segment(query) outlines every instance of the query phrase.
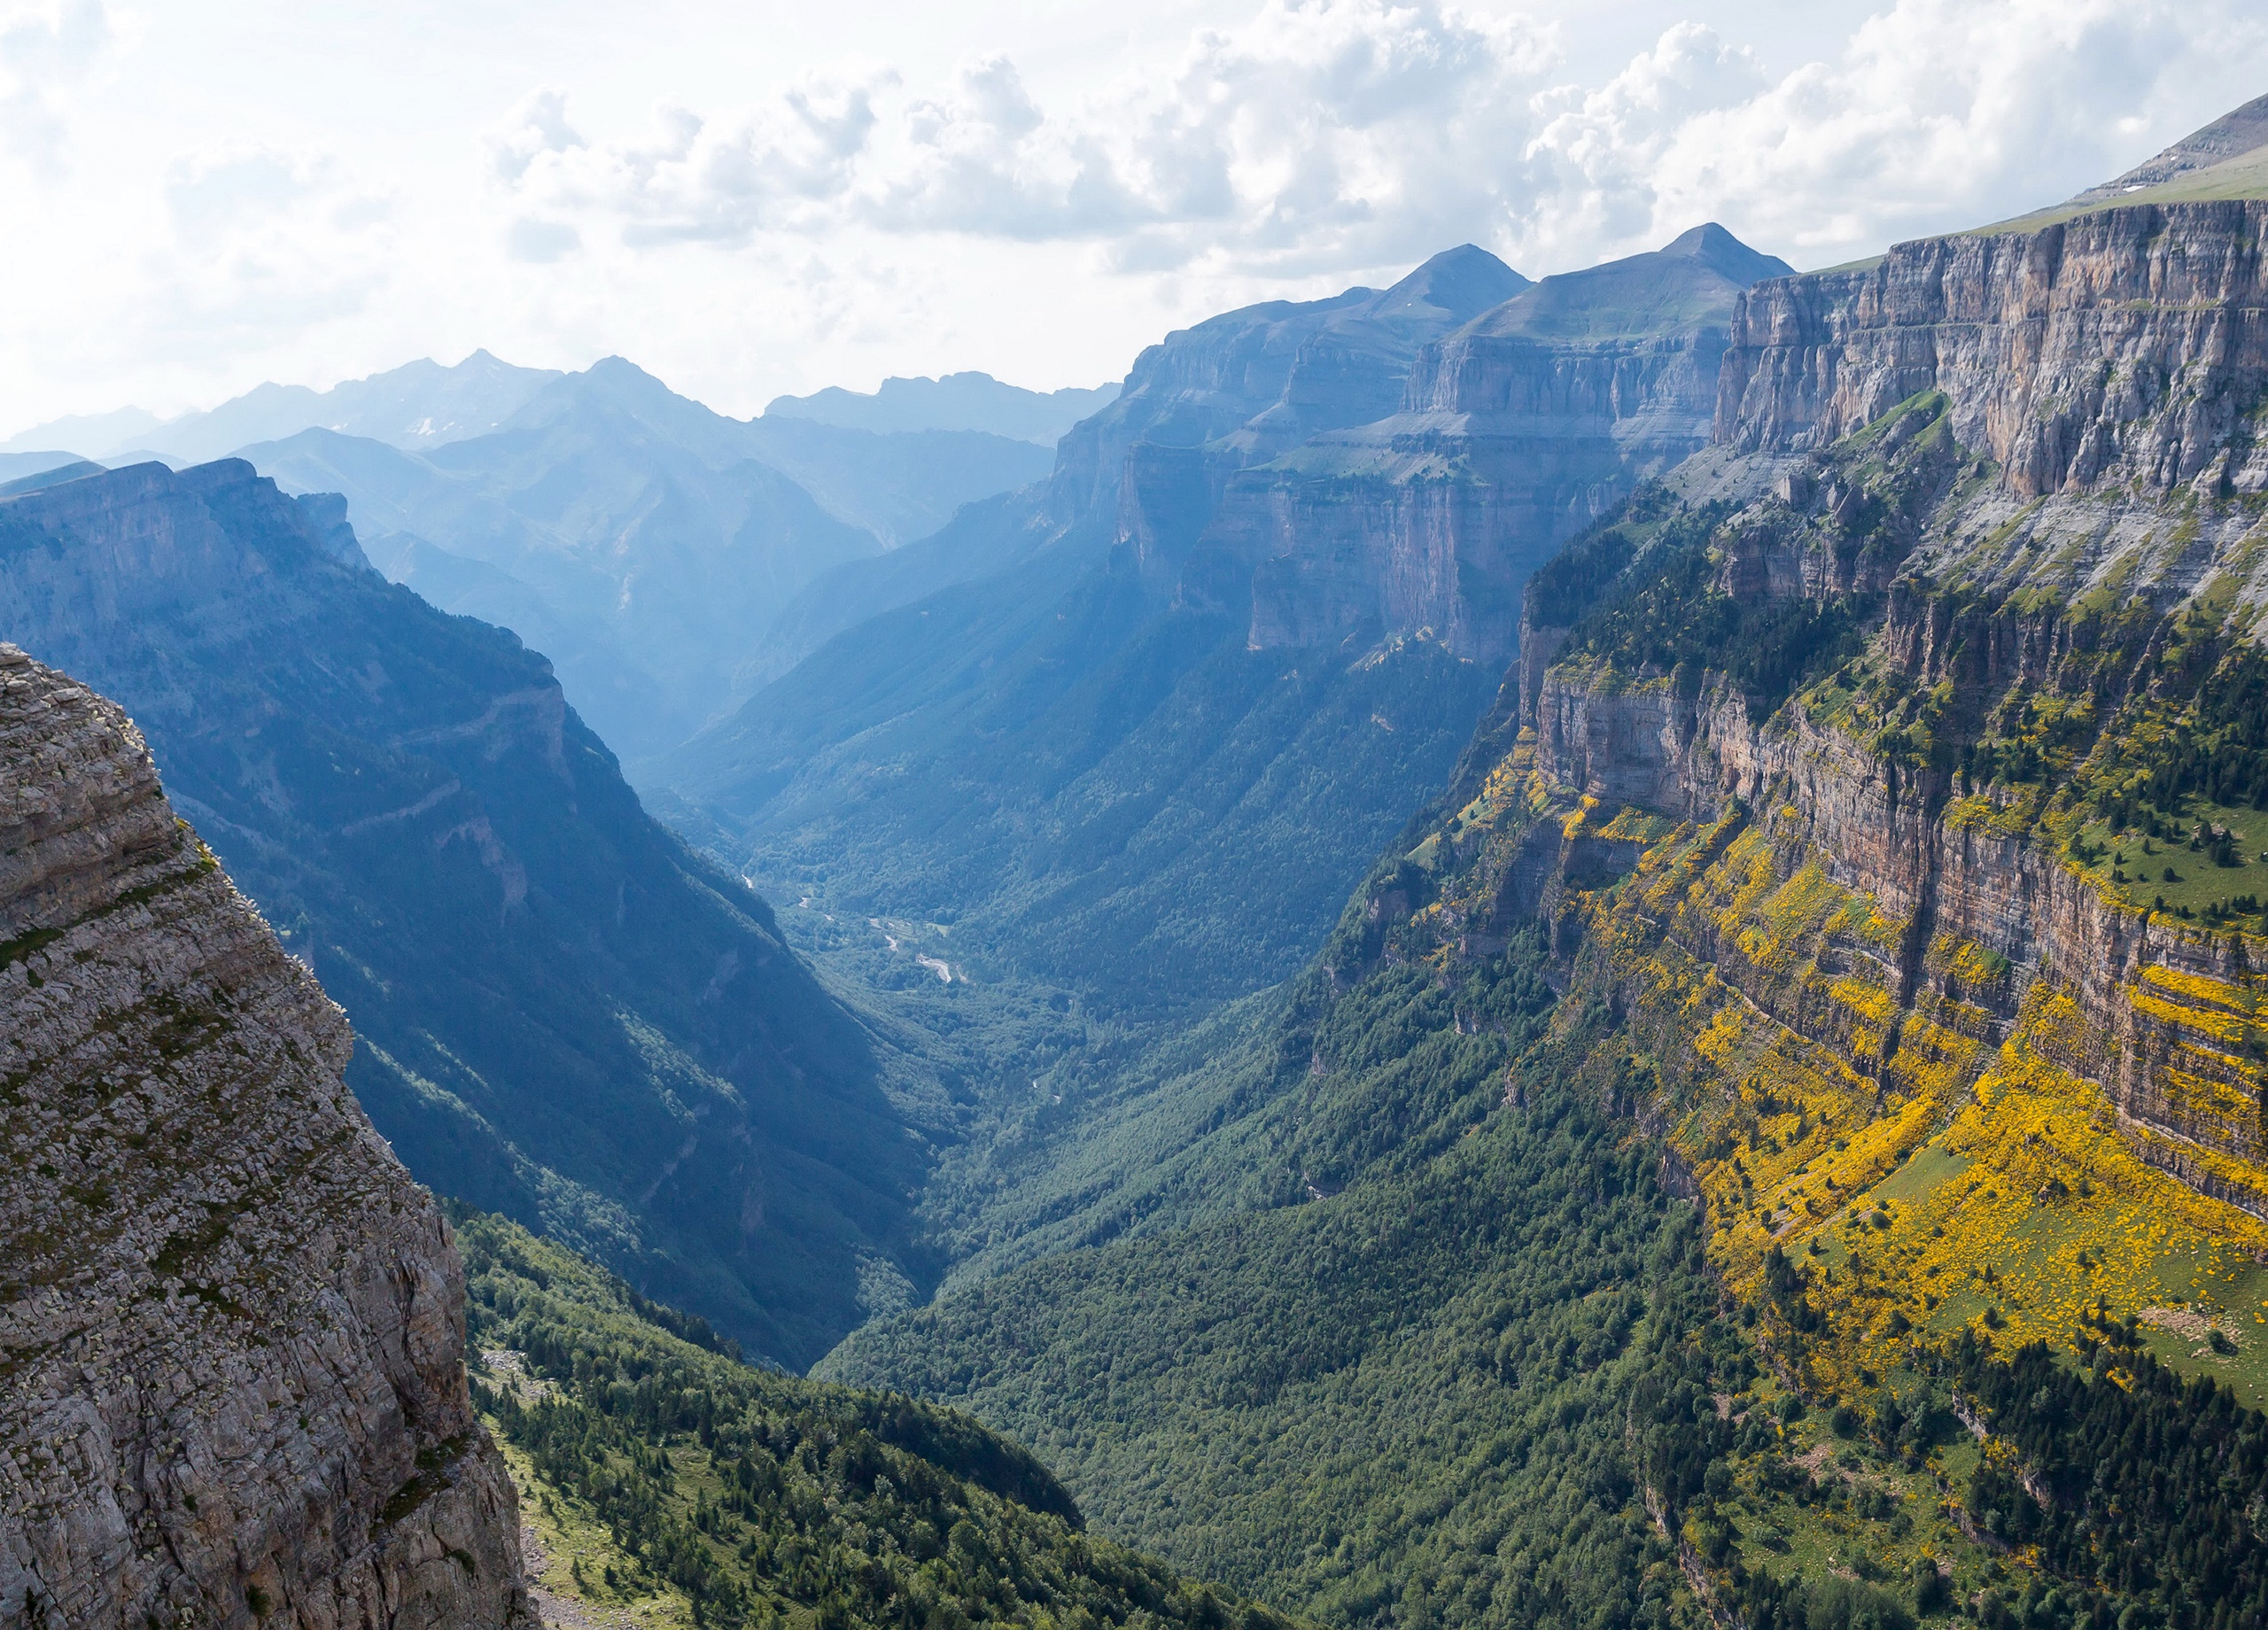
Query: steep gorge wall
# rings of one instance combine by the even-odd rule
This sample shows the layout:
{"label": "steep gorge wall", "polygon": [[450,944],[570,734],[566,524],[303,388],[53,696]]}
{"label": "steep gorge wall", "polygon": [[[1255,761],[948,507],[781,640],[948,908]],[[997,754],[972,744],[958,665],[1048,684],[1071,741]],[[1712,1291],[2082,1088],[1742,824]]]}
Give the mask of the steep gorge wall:
{"label": "steep gorge wall", "polygon": [[1517,645],[1519,594],[1526,578],[1573,533],[1611,508],[1640,480],[1665,470],[1706,445],[1721,334],[1706,334],[1571,351],[1515,338],[1464,335],[1421,353],[1409,389],[1410,416],[1321,445],[1355,468],[1242,473],[1229,479],[1207,543],[1245,562],[1252,574],[1251,645],[1255,648],[1375,640],[1389,633],[1426,628],[1457,655],[1495,668],[1509,661]]}
{"label": "steep gorge wall", "polygon": [[[1822,938],[1807,951],[1821,982],[1767,970],[1743,943],[1740,920],[1697,913],[1666,930],[1772,1020],[1885,1077],[1907,1018],[1954,1024],[1973,1041],[1998,1047],[2019,1028],[2026,1002],[2061,992],[2082,1021],[2053,1038],[2062,1062],[2101,1085],[2133,1124],[2138,1153],[2203,1191],[2268,1218],[2261,1072],[2234,1034],[2250,1015],[2253,973],[2241,936],[2211,934],[2171,917],[2127,910],[2025,835],[1994,829],[1990,796],[1954,800],[1948,776],[1888,763],[1838,729],[1787,713],[1757,725],[1739,695],[1720,686],[1688,699],[1663,683],[1603,692],[1561,671],[1549,676],[1535,703],[1534,766],[1548,781],[1596,799],[1602,807],[1643,806],[1707,827],[1735,800],[1769,835],[1772,875],[1781,882],[1812,866],[1847,893],[1870,899],[1889,935]],[[1876,1013],[1818,998],[1821,990],[1862,960],[1888,1004]],[[1864,1021],[1873,1040],[1858,1046],[1852,1031]]]}
{"label": "steep gorge wall", "polygon": [[[1714,532],[1714,588],[1736,603],[1866,602],[1868,657],[1846,671],[1907,699],[1886,718],[1847,689],[1758,716],[1730,680],[1617,671],[1595,659],[1524,664],[1522,703],[1538,784],[1594,801],[1600,819],[1626,804],[1683,821],[1693,847],[1602,922],[1624,996],[1681,1036],[1695,1021],[1695,979],[1716,982],[1814,1055],[1816,1069],[1868,1083],[1884,1115],[1927,1078],[1936,1115],[2016,1060],[2044,1061],[2101,1091],[2132,1152],[2199,1191],[2268,1218],[2268,1073],[2262,1069],[2257,940],[2160,909],[2070,858],[2062,838],[2087,815],[2054,786],[2148,702],[2176,616],[2221,624],[2224,643],[2244,640],[2260,591],[2258,517],[2244,499],[2268,474],[2249,417],[2268,385],[2262,262],[2268,204],[2114,209],[2039,231],[1901,244],[1875,268],[1762,283],[1742,299],[1715,410],[1720,450],[1779,469],[1776,496],[1752,503]],[[2084,722],[2057,771],[1972,788],[1953,766],[2030,695]],[[1899,445],[1938,409],[1884,419],[1893,407],[1938,392],[1953,436]],[[1674,963],[1690,971],[1649,994],[1643,987]],[[1534,630],[1530,640],[1557,652],[1565,630]],[[1724,1057],[1753,1060],[1763,1030]]]}
{"label": "steep gorge wall", "polygon": [[2259,416],[2268,394],[2268,201],[2239,200],[2110,208],[2031,232],[1939,237],[1898,244],[1870,268],[1763,283],[1745,295],[1736,315],[1715,413],[1715,439],[1744,453],[1822,448],[1922,390],[1944,390],[1954,403],[1956,433],[1965,446],[1990,452],[2016,493],[2027,497],[2130,479],[2160,490],[2205,477],[2209,490],[2268,491],[2268,446],[2259,440]]}
{"label": "steep gorge wall", "polygon": [[473,1417],[463,1376],[462,1273],[445,1223],[372,1129],[340,1077],[353,1044],[344,1017],[275,937],[167,803],[141,737],[117,706],[0,645],[0,1622],[93,1626],[299,1625],[312,1630],[450,1630],[532,1624],[521,1586],[515,1498],[501,1459]]}

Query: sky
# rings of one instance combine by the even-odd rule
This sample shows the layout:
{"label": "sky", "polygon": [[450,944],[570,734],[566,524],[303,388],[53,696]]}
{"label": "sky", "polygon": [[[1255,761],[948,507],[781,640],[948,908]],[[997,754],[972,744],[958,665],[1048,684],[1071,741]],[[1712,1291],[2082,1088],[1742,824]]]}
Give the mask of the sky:
{"label": "sky", "polygon": [[135,404],[165,413],[210,406],[267,379],[322,387],[427,355],[452,362],[478,346],[523,364],[575,369],[620,353],[718,409],[746,416],[777,394],[975,368],[1036,389],[1115,379],[1162,333],[1236,305],[1386,283],[1434,251],[1473,241],[1533,277],[1655,247],[1706,219],[1805,269],[1867,256],[1899,239],[2003,219],[2107,178],[2268,87],[2268,9],[2248,0],[1964,0],[1396,4],[1385,0],[1153,0],[1146,5],[871,0],[788,6],[673,0],[199,1],[0,0],[0,437],[47,418]]}

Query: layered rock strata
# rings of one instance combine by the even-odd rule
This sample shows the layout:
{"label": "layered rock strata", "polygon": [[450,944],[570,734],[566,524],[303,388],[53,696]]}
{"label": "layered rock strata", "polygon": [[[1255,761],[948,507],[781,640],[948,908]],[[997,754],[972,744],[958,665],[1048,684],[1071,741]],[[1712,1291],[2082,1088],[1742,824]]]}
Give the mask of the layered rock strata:
{"label": "layered rock strata", "polygon": [[1351,643],[1359,649],[1390,636],[1424,631],[1467,659],[1500,668],[1514,652],[1522,582],[1572,534],[1612,508],[1641,481],[1661,475],[1709,443],[1719,371],[1736,300],[1748,283],[1790,271],[1713,225],[1695,229],[1659,251],[1543,280],[1420,348],[1411,362],[1399,411],[1355,428],[1327,431],[1278,458],[1225,477],[1199,554],[1233,561],[1250,588],[1250,644],[1254,649]]}
{"label": "layered rock strata", "polygon": [[1935,238],[1899,244],[1868,268],[1765,283],[1745,296],[1735,317],[1714,416],[1715,440],[1746,452],[1822,448],[1922,391],[1942,390],[1953,400],[1959,440],[1992,456],[2005,470],[2008,489],[2023,498],[2130,481],[2158,490],[2202,481],[2204,493],[2268,491],[2268,446],[2259,439],[2259,416],[2268,395],[2268,200],[2233,200],[2104,209],[2033,231]]}
{"label": "layered rock strata", "polygon": [[[1971,1081],[2019,1028],[2026,1003],[2061,995],[2080,1020],[2053,1040],[2062,1063],[2103,1088],[2125,1120],[2138,1153],[2204,1192],[2268,1219],[2262,1072],[2245,1044],[2257,1004],[2246,940],[2163,914],[2132,912],[2022,834],[1997,829],[1992,816],[2011,800],[1984,796],[1948,805],[1946,779],[1904,775],[1838,729],[1795,716],[1758,726],[1738,695],[1719,687],[1689,699],[1660,684],[1603,695],[1555,673],[1539,698],[1534,763],[1540,775],[1612,811],[1627,805],[1671,812],[1697,829],[1716,827],[1720,849],[1754,821],[1768,839],[1740,865],[1767,861],[1775,888],[1808,868],[1869,910],[1845,931],[1814,927],[1772,950],[1813,967],[1807,977],[1771,971],[1744,935],[1745,919],[1693,914],[1670,930],[1686,951],[1776,1024],[1858,1065],[1865,1076],[1895,1088],[1897,1052],[1930,1026],[1949,1028],[1988,1047],[1966,1051]],[[1743,812],[1720,826],[1728,802]]]}
{"label": "layered rock strata", "polygon": [[353,1044],[344,1019],[169,807],[142,738],[119,708],[10,646],[0,646],[0,1623],[93,1626],[294,1625],[315,1630],[432,1630],[532,1625],[523,1593],[515,1496],[500,1457],[473,1416],[463,1374],[462,1273],[445,1222],[371,1128],[340,1078]]}

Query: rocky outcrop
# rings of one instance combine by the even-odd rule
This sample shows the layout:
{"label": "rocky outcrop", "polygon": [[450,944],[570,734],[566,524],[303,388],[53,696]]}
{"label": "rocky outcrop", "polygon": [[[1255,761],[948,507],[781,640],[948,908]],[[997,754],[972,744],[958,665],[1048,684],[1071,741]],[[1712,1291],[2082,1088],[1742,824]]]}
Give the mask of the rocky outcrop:
{"label": "rocky outcrop", "polygon": [[1461,656],[1500,668],[1516,649],[1521,585],[1568,537],[1612,508],[1641,481],[1661,474],[1707,445],[1734,302],[1748,283],[1789,271],[1712,226],[1697,229],[1658,252],[1542,281],[1423,348],[1413,360],[1400,411],[1371,423],[1319,435],[1279,460],[1227,477],[1202,548],[1239,562],[1251,586],[1250,644],[1255,648],[1353,642],[1359,649],[1391,635],[1426,630]]}
{"label": "rocky outcrop", "polygon": [[2268,492],[2268,446],[2259,439],[2259,414],[2268,403],[2268,201],[2239,200],[2103,209],[2033,231],[1935,238],[1896,245],[1872,267],[1764,283],[1744,296],[1735,317],[1715,412],[1715,439],[1741,451],[1797,451],[1825,447],[1922,391],[1940,390],[1951,399],[1958,439],[1995,460],[2011,490],[2023,498],[2130,481],[2157,491],[2194,483],[2206,493]]}
{"label": "rocky outcrop", "polygon": [[501,1461],[472,1414],[463,1371],[462,1273],[444,1220],[376,1134],[340,1078],[353,1044],[345,1020],[172,811],[139,734],[116,705],[0,645],[0,1625],[298,1626],[311,1630],[434,1630],[531,1625],[521,1585],[515,1497]]}
{"label": "rocky outcrop", "polygon": [[1153,584],[1169,588],[1233,472],[1277,456],[1311,437],[1386,417],[1401,404],[1410,369],[1423,346],[1529,286],[1527,280],[1484,251],[1467,244],[1435,256],[1384,291],[1357,288],[1317,302],[1275,301],[1232,311],[1171,335],[1138,357],[1121,397],[1063,437],[1044,505],[1057,527],[1127,542]]}

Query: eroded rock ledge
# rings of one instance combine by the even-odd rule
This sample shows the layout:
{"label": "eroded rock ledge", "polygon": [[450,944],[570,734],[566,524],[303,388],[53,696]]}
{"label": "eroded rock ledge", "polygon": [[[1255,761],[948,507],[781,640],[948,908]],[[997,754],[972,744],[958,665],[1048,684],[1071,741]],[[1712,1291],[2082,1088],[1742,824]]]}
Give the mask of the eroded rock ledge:
{"label": "eroded rock ledge", "polygon": [[141,737],[119,708],[7,645],[0,648],[0,1623],[97,1626],[291,1625],[315,1630],[430,1630],[532,1625],[521,1583],[515,1497],[500,1457],[473,1417],[462,1373],[462,1272],[442,1217],[372,1129],[339,1075],[353,1046],[346,1022],[170,809]]}

